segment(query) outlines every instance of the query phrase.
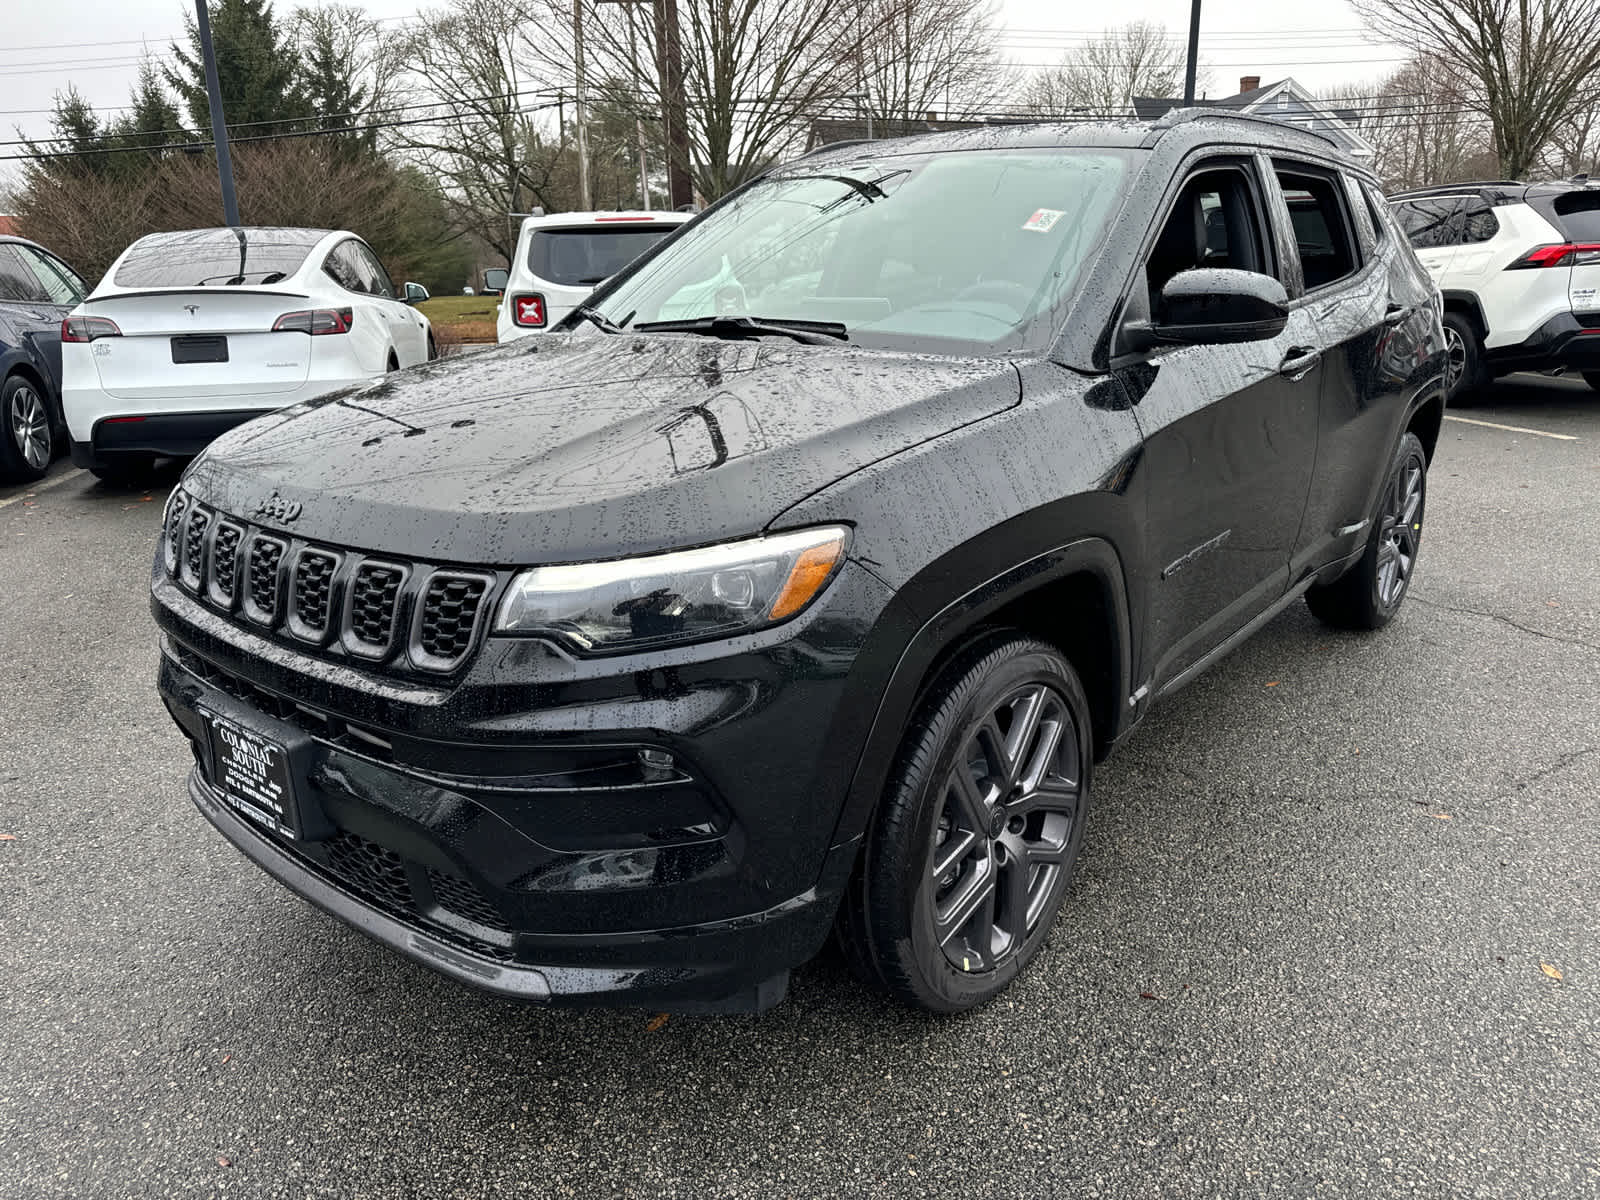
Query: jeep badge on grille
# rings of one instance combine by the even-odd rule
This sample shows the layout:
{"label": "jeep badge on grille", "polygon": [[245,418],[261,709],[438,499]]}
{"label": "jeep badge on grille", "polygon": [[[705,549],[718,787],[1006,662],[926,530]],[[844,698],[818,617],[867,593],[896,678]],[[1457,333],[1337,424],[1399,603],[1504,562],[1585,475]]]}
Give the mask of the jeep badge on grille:
{"label": "jeep badge on grille", "polygon": [[285,501],[275,490],[270,496],[261,500],[253,510],[252,515],[258,517],[268,517],[285,524],[293,522],[302,512],[302,504],[297,501]]}

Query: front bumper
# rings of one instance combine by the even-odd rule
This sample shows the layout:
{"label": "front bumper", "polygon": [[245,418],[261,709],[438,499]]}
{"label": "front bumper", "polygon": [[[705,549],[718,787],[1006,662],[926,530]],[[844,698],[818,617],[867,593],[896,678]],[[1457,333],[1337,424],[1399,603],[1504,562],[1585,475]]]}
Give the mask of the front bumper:
{"label": "front bumper", "polygon": [[[758,1010],[781,1000],[789,971],[820,949],[852,869],[858,842],[831,843],[866,725],[849,702],[856,646],[887,592],[868,572],[845,570],[825,598],[825,620],[815,612],[730,650],[686,647],[643,663],[590,664],[587,677],[556,682],[563,665],[519,639],[487,639],[462,677],[429,688],[299,656],[231,623],[173,584],[157,566],[153,608],[163,632],[159,692],[196,754],[189,794],[202,813],[252,860],[301,896],[399,952],[467,984],[513,997],[557,1003],[628,1004],[679,1010]],[[303,837],[293,838],[239,814],[214,786],[210,716],[235,722],[289,749]]]}
{"label": "front bumper", "polygon": [[1587,314],[1582,317],[1569,312],[1552,317],[1521,342],[1506,346],[1490,348],[1485,351],[1485,363],[1497,375],[1520,371],[1544,371],[1559,368],[1578,371],[1600,371],[1600,315]]}

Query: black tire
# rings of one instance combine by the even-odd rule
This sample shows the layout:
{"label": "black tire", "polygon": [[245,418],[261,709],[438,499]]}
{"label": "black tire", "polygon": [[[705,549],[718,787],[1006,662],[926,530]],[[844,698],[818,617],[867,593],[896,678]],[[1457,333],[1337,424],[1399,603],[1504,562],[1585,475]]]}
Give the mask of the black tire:
{"label": "black tire", "polygon": [[882,805],[875,815],[858,868],[840,911],[839,939],[857,976],[908,1005],[941,1014],[964,1011],[992,999],[1014,980],[1042,945],[1071,882],[1087,811],[1093,761],[1088,702],[1073,668],[1054,648],[1018,633],[1001,631],[955,661],[932,686],[906,736]]}
{"label": "black tire", "polygon": [[42,389],[24,375],[12,374],[0,386],[0,483],[27,483],[44,478],[55,453],[55,441],[48,402]]}
{"label": "black tire", "polygon": [[1600,391],[1600,372],[1591,372],[1582,372],[1582,377],[1588,386],[1593,390]]}
{"label": "black tire", "polygon": [[1446,405],[1459,407],[1470,403],[1488,383],[1488,376],[1484,366],[1482,342],[1473,323],[1465,314],[1453,311],[1445,314],[1443,320],[1445,330],[1447,359],[1446,374]]}
{"label": "black tire", "polygon": [[1421,441],[1409,431],[1402,437],[1381,489],[1365,552],[1357,564],[1330,585],[1309,589],[1306,598],[1311,611],[1323,622],[1338,629],[1379,630],[1395,617],[1409,588],[1421,546],[1425,513],[1427,460]]}
{"label": "black tire", "polygon": [[436,341],[433,334],[430,332],[427,339],[427,360],[432,361],[439,358],[439,353]]}
{"label": "black tire", "polygon": [[137,456],[117,459],[111,462],[89,468],[90,473],[103,482],[111,486],[133,488],[148,486],[154,475],[154,458]]}

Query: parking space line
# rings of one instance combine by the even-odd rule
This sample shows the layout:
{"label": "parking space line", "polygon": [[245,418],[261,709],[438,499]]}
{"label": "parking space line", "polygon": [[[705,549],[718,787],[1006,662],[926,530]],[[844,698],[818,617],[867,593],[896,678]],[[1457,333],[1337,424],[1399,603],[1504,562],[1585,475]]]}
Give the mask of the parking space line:
{"label": "parking space line", "polygon": [[1444,420],[1458,422],[1505,431],[1520,433],[1560,440],[1582,440],[1577,436],[1537,430],[1528,428],[1472,419],[1450,415],[1446,415]]}
{"label": "parking space line", "polygon": [[82,470],[73,469],[64,472],[56,477],[47,479],[35,485],[27,491],[0,501],[0,510],[22,500],[31,498],[38,493],[55,487],[74,479],[81,479],[83,474]]}

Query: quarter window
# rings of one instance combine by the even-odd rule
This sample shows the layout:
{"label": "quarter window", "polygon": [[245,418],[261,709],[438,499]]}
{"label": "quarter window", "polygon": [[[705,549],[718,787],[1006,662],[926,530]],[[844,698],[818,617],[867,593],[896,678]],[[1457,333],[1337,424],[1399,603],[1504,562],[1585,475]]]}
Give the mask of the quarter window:
{"label": "quarter window", "polygon": [[1300,258],[1305,287],[1308,292],[1330,285],[1353,274],[1360,265],[1351,228],[1335,177],[1319,174],[1302,173],[1279,168],[1277,177],[1285,199]]}
{"label": "quarter window", "polygon": [[362,273],[368,285],[367,290],[372,294],[391,299],[395,299],[395,290],[386,270],[373,251],[363,243],[355,242],[345,244],[350,247],[363,268]]}
{"label": "quarter window", "polygon": [[354,243],[347,241],[341,243],[330,252],[324,265],[324,272],[345,290],[364,294],[368,292],[363,266],[352,251]]}
{"label": "quarter window", "polygon": [[1481,200],[1467,202],[1465,209],[1462,238],[1464,243],[1479,243],[1491,240],[1499,233],[1499,222],[1489,205]]}

